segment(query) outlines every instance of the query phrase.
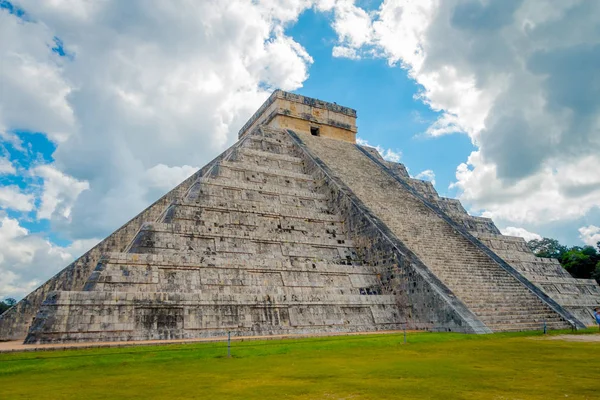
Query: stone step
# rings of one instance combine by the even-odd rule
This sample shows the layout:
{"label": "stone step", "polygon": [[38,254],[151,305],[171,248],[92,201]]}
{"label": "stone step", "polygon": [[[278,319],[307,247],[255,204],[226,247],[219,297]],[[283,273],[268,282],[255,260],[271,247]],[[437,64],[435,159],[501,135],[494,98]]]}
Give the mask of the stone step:
{"label": "stone step", "polygon": [[261,190],[239,189],[232,185],[226,186],[220,186],[202,185],[198,183],[192,189],[185,198],[180,200],[190,203],[205,204],[248,204],[249,208],[258,207],[263,207],[269,205],[275,207],[286,207],[299,209],[312,210],[321,213],[331,213],[325,199],[309,198],[290,195],[269,193]]}
{"label": "stone step", "polygon": [[[244,281],[232,279],[230,280],[224,279],[219,282],[213,282],[208,279],[196,282],[181,282],[176,280],[171,283],[165,279],[155,283],[137,282],[133,283],[108,281],[113,276],[107,275],[104,280],[100,279],[92,286],[88,286],[86,290],[120,292],[168,292],[177,291],[183,293],[199,293],[209,296],[220,295],[254,295],[263,297],[269,295],[280,295],[285,298],[289,297],[306,296],[317,300],[324,296],[337,295],[367,295],[364,288],[360,288],[349,286],[329,286],[323,285],[303,286],[299,284],[294,286],[280,286],[275,283],[268,285],[258,276],[253,280]],[[383,292],[381,288],[369,288],[371,296],[381,296]],[[275,278],[272,278],[273,283]]]}
{"label": "stone step", "polygon": [[396,306],[395,295],[367,295],[349,294],[345,295],[335,294],[323,295],[318,299],[305,295],[292,298],[283,294],[276,294],[259,297],[255,295],[186,293],[174,292],[153,292],[149,293],[139,292],[112,292],[90,291],[57,291],[50,294],[46,300],[48,304],[57,305],[61,304],[73,306],[82,305],[95,305],[104,304],[150,306],[153,302],[162,306],[177,305],[213,305],[217,304],[221,306],[232,305],[269,305],[274,306],[323,305],[358,306],[387,305]]}
{"label": "stone step", "polygon": [[486,309],[470,310],[483,320],[487,320],[501,318],[520,318],[518,317],[529,318],[542,317],[548,320],[561,320],[560,316],[559,316],[549,309],[545,309],[541,308],[534,311],[529,310],[517,309],[516,310],[505,308],[500,309]]}
{"label": "stone step", "polygon": [[460,299],[471,307],[477,307],[482,305],[491,304],[495,304],[499,305],[504,304],[509,305],[517,303],[530,306],[535,306],[540,301],[537,297],[531,296],[520,296],[507,294],[503,296],[496,296],[494,297],[487,295],[483,298],[468,297],[462,296],[458,293],[454,292]]}
{"label": "stone step", "polygon": [[[174,210],[182,214],[195,212],[201,210],[229,213],[233,212],[247,214],[254,214],[264,216],[299,219],[303,220],[340,223],[344,221],[342,217],[330,212],[324,202],[321,208],[293,206],[269,203],[260,203],[249,201],[239,200],[227,200],[212,198],[205,198],[192,201],[188,200],[179,200],[173,203]],[[188,209],[188,211],[178,211],[181,209]]]}
{"label": "stone step", "polygon": [[299,233],[283,233],[241,232],[237,230],[223,228],[193,227],[174,224],[152,223],[147,223],[140,231],[130,246],[129,252],[138,253],[177,252],[187,252],[205,255],[236,253],[269,255],[276,258],[293,256],[298,257],[311,257],[330,260],[339,259],[353,260],[358,258],[352,242],[344,239],[308,237]]}
{"label": "stone step", "polygon": [[[447,264],[444,269],[439,269],[439,273],[451,279],[459,280],[478,279],[482,277],[488,278],[489,277],[495,277],[501,279],[515,279],[503,269],[499,270],[495,268],[491,268],[485,264],[486,260],[482,259],[473,259],[467,258],[460,264],[453,265],[452,263]],[[467,268],[475,266],[480,267],[471,271]]]}
{"label": "stone step", "polygon": [[[243,163],[273,169],[280,171],[286,171],[296,173],[304,173],[305,169],[304,165],[301,161],[300,163],[276,159],[263,156],[238,152],[234,158],[230,161]],[[261,152],[261,153],[273,155],[277,156],[277,154],[265,152]]]}
{"label": "stone step", "polygon": [[[486,295],[490,298],[495,297],[493,296],[499,297],[508,294],[513,294],[520,293],[522,298],[531,295],[527,292],[523,291],[523,286],[519,286],[518,284],[512,284],[508,285],[500,285],[484,287],[481,289],[486,291]],[[457,293],[461,293],[461,295],[468,298],[473,296],[477,296],[474,298],[481,298],[481,292],[471,288],[466,288],[463,286],[459,286],[455,284],[446,284],[450,287],[456,289]]]}
{"label": "stone step", "polygon": [[253,135],[244,143],[244,147],[273,153],[278,154],[293,154],[292,152],[295,147],[293,143],[279,139],[277,139],[261,136],[257,136]]}
{"label": "stone step", "polygon": [[162,222],[188,228],[202,228],[206,230],[218,232],[222,231],[227,232],[234,231],[239,234],[254,233],[259,232],[267,234],[285,235],[288,241],[296,238],[301,241],[307,238],[322,239],[348,240],[348,237],[343,223],[335,222],[282,217],[233,212],[224,213],[207,210],[195,213],[183,213],[176,208],[169,214],[170,218]]}
{"label": "stone step", "polygon": [[[506,324],[494,324],[487,326],[495,332],[515,332],[524,331],[543,330],[543,324],[535,323],[508,323]],[[571,328],[569,324],[565,322],[559,322],[555,323],[547,324],[547,330],[555,330],[566,329]]]}
{"label": "stone step", "polygon": [[[438,273],[450,282],[456,283],[471,283],[490,282],[490,279],[503,283],[508,282],[515,282],[516,278],[511,275],[507,272],[503,273],[496,271],[491,272],[493,273],[486,273],[486,271],[473,272],[472,274],[464,273],[464,275],[460,276],[456,274],[449,275],[442,271]],[[472,264],[467,267],[475,269],[479,266],[475,263]]]}
{"label": "stone step", "polygon": [[342,234],[337,234],[333,228],[330,230],[325,227],[322,232],[316,231],[303,231],[301,226],[296,227],[298,230],[283,227],[272,232],[265,229],[244,230],[242,227],[234,228],[207,226],[187,224],[153,222],[144,224],[140,232],[164,233],[187,238],[228,238],[242,240],[246,241],[251,240],[255,241],[279,243],[290,243],[307,244],[326,247],[337,247],[350,248],[354,247],[353,241]]}
{"label": "stone step", "polygon": [[263,126],[262,128],[262,132],[261,133],[263,137],[267,137],[269,138],[283,141],[287,143],[294,143],[291,138],[287,131],[279,128],[275,128],[267,126]]}
{"label": "stone step", "polygon": [[235,162],[231,162],[225,165],[220,165],[218,169],[215,178],[220,179],[236,180],[264,185],[269,185],[286,188],[300,190],[305,190],[314,191],[315,186],[313,178],[304,174],[289,172],[291,173],[278,173],[266,172],[267,168],[259,168],[251,169],[249,165]]}
{"label": "stone step", "polygon": [[480,287],[485,288],[508,287],[521,288],[522,284],[515,278],[508,274],[500,277],[496,277],[492,276],[486,277],[485,276],[476,278],[474,277],[470,279],[462,279],[458,280],[454,279],[448,279],[442,274],[438,274],[438,276],[450,285],[463,286]]}
{"label": "stone step", "polygon": [[[462,287],[457,288],[458,292],[466,298],[485,299],[491,299],[508,295],[512,297],[518,293],[521,298],[527,298],[532,296],[537,297],[531,293],[528,289],[523,286],[512,285],[510,286],[498,286],[491,288],[487,288],[486,297],[481,297],[481,292],[479,292],[475,289]],[[521,289],[525,288],[526,291]]]}
{"label": "stone step", "polygon": [[258,175],[266,175],[306,181],[311,182],[315,182],[312,176],[304,173],[284,170],[277,168],[266,167],[242,161],[221,161],[219,164],[219,175],[221,175],[223,169],[229,169],[237,171],[248,172]]}
{"label": "stone step", "polygon": [[156,282],[157,276],[182,277],[197,280],[210,279],[217,282],[221,279],[243,281],[255,276],[278,277],[283,280],[283,286],[320,286],[329,285],[339,287],[340,282],[349,287],[363,288],[381,286],[376,269],[369,266],[346,266],[315,261],[312,268],[308,265],[291,266],[289,270],[280,266],[256,265],[251,263],[239,265],[212,264],[204,262],[199,265],[190,265],[183,266],[164,263],[160,264],[156,263],[111,262],[105,259],[95,270],[102,275],[111,275],[112,282],[118,282],[125,283],[141,281],[149,283]]}
{"label": "stone step", "polygon": [[514,282],[507,283],[491,284],[483,284],[486,282],[484,281],[479,282],[475,281],[469,282],[469,286],[463,283],[462,284],[454,282],[446,282],[449,287],[454,287],[461,290],[465,294],[474,293],[478,293],[478,289],[480,286],[482,290],[487,290],[490,294],[517,291],[521,291],[524,287],[520,282],[515,279]]}
{"label": "stone step", "polygon": [[483,309],[495,310],[499,309],[522,310],[527,310],[531,312],[535,311],[528,307],[535,305],[539,305],[535,310],[545,310],[549,308],[543,303],[539,304],[540,300],[536,297],[532,297],[527,299],[519,301],[518,303],[512,302],[508,299],[503,301],[488,301],[485,299],[483,299],[478,302],[473,302],[469,303],[469,307],[475,312],[479,311]]}
{"label": "stone step", "polygon": [[270,257],[253,256],[249,257],[242,254],[235,254],[224,256],[215,255],[205,256],[194,254],[182,254],[122,253],[107,253],[103,255],[100,262],[106,264],[137,266],[154,266],[167,269],[197,269],[209,267],[230,269],[230,268],[263,270],[272,271],[303,272],[319,271],[323,273],[331,272],[335,274],[340,273],[350,274],[355,273],[377,273],[381,268],[354,262],[350,264],[325,260],[307,259],[277,259]]}
{"label": "stone step", "polygon": [[531,314],[540,313],[553,312],[550,308],[544,304],[539,307],[532,311],[531,304],[526,302],[515,304],[507,302],[501,303],[489,303],[471,304],[469,308],[474,312],[478,314],[491,314],[509,312],[513,312],[517,313],[522,312],[526,312]]}
{"label": "stone step", "polygon": [[324,195],[308,190],[294,189],[268,184],[262,184],[235,179],[231,179],[222,177],[216,178],[199,178],[198,183],[202,186],[212,186],[236,190],[246,190],[275,195],[281,195],[308,199],[323,200],[328,198]]}
{"label": "stone step", "polygon": [[[459,271],[441,270],[438,273],[450,281],[459,282],[481,281],[482,279],[486,280],[493,277],[496,281],[503,282],[507,282],[514,281],[516,278],[503,269],[501,270],[487,270],[475,261],[470,260],[463,265],[466,270]],[[468,271],[468,268],[473,268],[473,271]]]}
{"label": "stone step", "polygon": [[[481,318],[484,323],[488,326],[495,326],[509,324],[515,325],[524,324],[536,325],[542,327],[544,323],[545,318],[527,318],[527,316],[514,316],[516,317],[494,318]],[[555,320],[546,320],[546,324],[547,326],[551,324],[556,325],[562,325],[565,323],[561,320],[557,319]]]}
{"label": "stone step", "polygon": [[555,313],[549,310],[538,310],[534,313],[532,313],[528,310],[522,310],[518,311],[514,310],[497,311],[487,310],[482,310],[475,313],[480,318],[488,320],[492,320],[495,318],[508,318],[525,317],[534,319],[539,318],[550,320],[563,320]]}
{"label": "stone step", "polygon": [[[477,279],[479,278],[466,279],[462,279],[458,280],[445,278],[445,282],[449,284],[456,285],[460,285],[466,283],[472,284],[476,284],[480,287],[486,289],[491,289],[497,287],[522,287],[519,281],[512,277],[508,276],[501,276],[496,280],[491,280],[487,278]],[[494,279],[494,277],[490,278]]]}
{"label": "stone step", "polygon": [[296,164],[299,166],[303,167],[303,162],[302,158],[293,155],[285,154],[279,154],[266,151],[258,150],[247,147],[241,147],[238,151],[238,156],[250,156],[254,157],[267,159],[271,160],[282,161],[289,163]]}
{"label": "stone step", "polygon": [[508,315],[502,316],[478,316],[486,325],[490,326],[508,324],[514,323],[515,324],[525,323],[542,325],[546,322],[546,325],[555,324],[568,325],[566,322],[559,318],[552,318],[547,314],[539,314],[531,316],[523,315],[518,315],[512,316]]}

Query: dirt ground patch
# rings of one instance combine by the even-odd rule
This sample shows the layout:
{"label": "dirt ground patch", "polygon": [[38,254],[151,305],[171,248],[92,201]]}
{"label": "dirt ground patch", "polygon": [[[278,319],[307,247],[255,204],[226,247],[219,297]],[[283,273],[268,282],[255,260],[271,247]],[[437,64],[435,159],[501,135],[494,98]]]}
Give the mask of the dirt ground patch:
{"label": "dirt ground patch", "polygon": [[[169,345],[178,344],[189,344],[205,342],[226,342],[228,337],[210,337],[206,338],[186,339],[160,340],[130,341],[100,342],[80,342],[66,343],[44,344],[23,344],[23,339],[20,340],[0,342],[0,353],[27,351],[54,350],[81,349],[85,349],[105,347],[110,348],[144,346]],[[258,336],[231,336],[231,342],[245,341],[291,339],[310,338],[336,336],[348,336],[397,334],[403,331],[379,331],[375,332],[354,332],[315,334],[280,335]],[[405,332],[412,334],[419,331],[409,330]]]}
{"label": "dirt ground patch", "polygon": [[549,336],[541,338],[534,338],[540,340],[560,340],[576,342],[600,342],[600,333],[598,334],[571,335],[570,334],[562,335]]}

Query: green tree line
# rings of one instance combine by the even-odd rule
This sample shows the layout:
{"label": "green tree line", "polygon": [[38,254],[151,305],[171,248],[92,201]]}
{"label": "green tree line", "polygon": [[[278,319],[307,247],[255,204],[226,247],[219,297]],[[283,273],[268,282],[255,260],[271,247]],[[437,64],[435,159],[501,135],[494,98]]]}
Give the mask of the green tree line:
{"label": "green tree line", "polygon": [[557,259],[563,268],[565,268],[574,278],[595,279],[600,285],[600,242],[598,242],[596,247],[587,245],[582,247],[578,246],[568,247],[561,244],[556,239],[544,238],[539,240],[535,239],[528,242],[527,244],[537,257],[552,258]]}
{"label": "green tree line", "polygon": [[2,314],[3,313],[14,305],[16,304],[16,300],[13,298],[7,298],[2,301],[0,301],[0,314]]}

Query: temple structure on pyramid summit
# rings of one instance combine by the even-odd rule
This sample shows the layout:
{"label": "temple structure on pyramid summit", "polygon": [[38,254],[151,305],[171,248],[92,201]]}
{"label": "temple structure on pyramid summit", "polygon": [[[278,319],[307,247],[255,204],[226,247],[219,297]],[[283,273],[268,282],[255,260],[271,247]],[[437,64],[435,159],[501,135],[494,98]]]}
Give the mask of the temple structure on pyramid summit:
{"label": "temple structure on pyramid summit", "polygon": [[402,164],[384,160],[374,148],[356,145],[356,110],[277,89],[240,130],[239,141],[0,316],[0,339],[39,343],[123,341],[200,338],[231,334],[242,336],[321,334],[409,329],[478,333],[542,329],[581,328],[593,324],[593,308],[600,305],[600,288],[594,280],[573,279],[555,260],[535,257],[522,238],[502,235],[491,219],[469,215],[457,200],[439,196],[430,182],[411,178]]}

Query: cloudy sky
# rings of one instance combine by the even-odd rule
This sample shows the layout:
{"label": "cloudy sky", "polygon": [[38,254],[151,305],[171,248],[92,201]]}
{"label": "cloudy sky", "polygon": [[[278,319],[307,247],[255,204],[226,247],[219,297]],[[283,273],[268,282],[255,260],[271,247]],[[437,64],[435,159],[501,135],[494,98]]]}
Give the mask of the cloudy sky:
{"label": "cloudy sky", "polygon": [[101,0],[0,0],[0,297],[22,297],[233,143],[240,127],[275,87],[358,109],[359,139],[378,148],[388,159],[405,163],[413,176],[433,181],[441,195],[459,198],[472,214],[492,217],[504,233],[532,238],[547,235],[570,245],[596,244],[600,237],[600,2],[596,0],[407,0],[364,1],[322,0],[135,1]]}

